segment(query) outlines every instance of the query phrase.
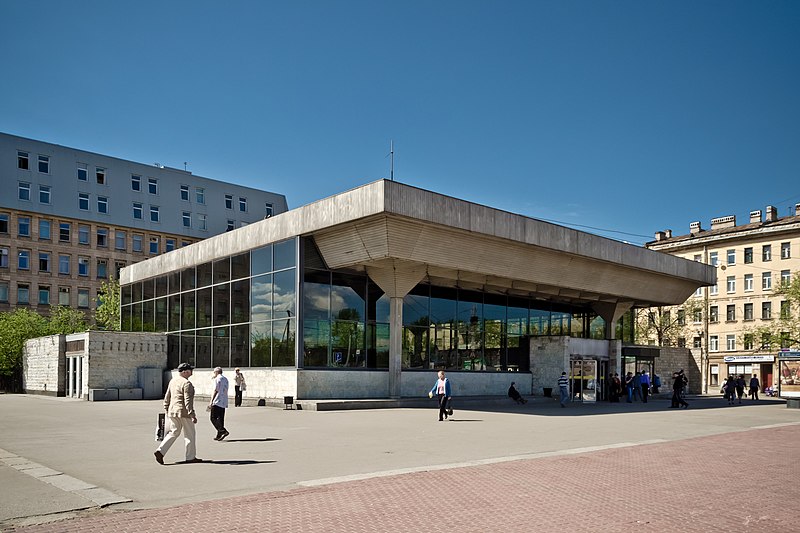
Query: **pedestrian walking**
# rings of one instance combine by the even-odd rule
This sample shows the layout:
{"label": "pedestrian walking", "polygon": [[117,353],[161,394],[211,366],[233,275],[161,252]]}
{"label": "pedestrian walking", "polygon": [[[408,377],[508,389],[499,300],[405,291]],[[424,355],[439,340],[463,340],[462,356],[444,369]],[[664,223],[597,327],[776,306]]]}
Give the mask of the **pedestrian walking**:
{"label": "pedestrian walking", "polygon": [[194,400],[195,392],[193,384],[189,380],[193,372],[193,367],[187,363],[182,363],[177,367],[178,375],[172,378],[168,386],[163,405],[169,419],[171,428],[160,445],[154,453],[156,460],[159,464],[164,464],[164,456],[179,436],[183,433],[185,444],[185,463],[199,463],[204,461],[196,457],[196,437],[195,426],[197,419],[194,407]]}
{"label": "pedestrian walking", "polygon": [[735,385],[736,393],[738,400],[739,405],[742,403],[742,399],[744,395],[745,385],[745,381],[744,376],[741,374],[736,377],[735,381]]}
{"label": "pedestrian walking", "polygon": [[658,374],[654,374],[653,379],[653,394],[659,394],[659,390],[661,386],[661,379],[659,375]]}
{"label": "pedestrian walking", "polygon": [[429,397],[437,396],[439,409],[439,421],[447,420],[448,414],[448,403],[451,398],[451,385],[449,379],[446,377],[444,369],[438,372],[438,378],[431,390],[429,392]]}
{"label": "pedestrian walking", "polygon": [[628,403],[632,403],[633,395],[633,376],[632,372],[628,372],[624,379],[624,383],[627,397],[626,402]]}
{"label": "pedestrian walking", "polygon": [[243,392],[246,391],[246,383],[244,375],[241,373],[240,368],[236,367],[235,370],[235,374],[234,378],[235,384],[235,397],[234,406],[238,407],[242,405]]}
{"label": "pedestrian walking", "polygon": [[642,399],[643,403],[647,403],[650,389],[650,382],[649,373],[646,371],[644,371],[641,376],[641,389]]}
{"label": "pedestrian walking", "polygon": [[757,375],[753,374],[752,378],[750,380],[749,385],[750,389],[749,393],[751,400],[759,400],[758,394],[760,385]]}
{"label": "pedestrian walking", "polygon": [[689,405],[683,397],[684,386],[688,383],[688,379],[686,378],[683,370],[682,369],[673,374],[673,395],[671,408],[678,408],[682,406],[687,409]]}
{"label": "pedestrian walking", "polygon": [[562,408],[566,407],[566,403],[569,398],[569,380],[567,376],[566,372],[562,372],[558,380],[558,384],[560,395],[560,404]]}
{"label": "pedestrian walking", "polygon": [[638,400],[642,400],[641,395],[642,394],[641,387],[642,382],[641,379],[641,372],[637,371],[633,377],[633,398]]}
{"label": "pedestrian walking", "polygon": [[725,381],[722,388],[723,393],[724,397],[727,401],[727,405],[733,405],[735,402],[735,382],[733,376],[728,376]]}
{"label": "pedestrian walking", "polygon": [[618,373],[614,373],[613,377],[612,386],[612,402],[619,403],[619,399],[622,394],[622,383]]}
{"label": "pedestrian walking", "polygon": [[228,397],[229,383],[227,377],[223,376],[223,371],[221,367],[215,367],[213,371],[214,389],[209,406],[211,423],[217,430],[217,434],[214,440],[220,441],[227,437],[229,434],[225,427],[225,412],[228,406]]}

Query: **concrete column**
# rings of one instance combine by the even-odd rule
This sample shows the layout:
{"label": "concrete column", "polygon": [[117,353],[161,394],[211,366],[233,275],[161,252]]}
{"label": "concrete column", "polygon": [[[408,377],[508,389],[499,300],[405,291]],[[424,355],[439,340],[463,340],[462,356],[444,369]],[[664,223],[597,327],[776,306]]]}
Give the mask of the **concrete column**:
{"label": "concrete column", "polygon": [[390,297],[390,332],[389,355],[389,394],[390,398],[401,398],[401,377],[402,355],[403,307],[403,297]]}
{"label": "concrete column", "polygon": [[615,339],[616,333],[615,327],[618,319],[633,306],[632,302],[620,302],[616,303],[602,302],[597,302],[592,305],[593,310],[599,314],[605,320],[605,337],[607,340],[611,340]]}

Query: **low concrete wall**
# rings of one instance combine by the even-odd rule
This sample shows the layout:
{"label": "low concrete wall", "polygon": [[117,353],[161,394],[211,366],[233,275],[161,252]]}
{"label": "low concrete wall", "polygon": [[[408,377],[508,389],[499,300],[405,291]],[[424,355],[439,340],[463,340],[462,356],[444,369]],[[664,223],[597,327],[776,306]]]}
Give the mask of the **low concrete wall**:
{"label": "low concrete wall", "polygon": [[84,334],[86,338],[85,349],[89,361],[88,372],[84,381],[84,398],[90,389],[126,389],[139,388],[138,377],[138,368],[143,367],[165,368],[167,364],[166,343],[167,339],[164,334],[147,333],[93,331]]}
{"label": "low concrete wall", "polygon": [[65,349],[65,335],[53,335],[27,340],[23,348],[23,389],[30,394],[41,394],[55,396],[65,396],[66,392],[65,381],[66,372],[63,354]]}

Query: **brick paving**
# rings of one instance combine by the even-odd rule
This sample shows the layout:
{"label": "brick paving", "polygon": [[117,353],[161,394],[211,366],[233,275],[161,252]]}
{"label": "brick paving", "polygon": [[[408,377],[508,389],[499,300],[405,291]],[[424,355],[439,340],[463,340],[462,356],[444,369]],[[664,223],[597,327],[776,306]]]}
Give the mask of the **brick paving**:
{"label": "brick paving", "polygon": [[785,426],[574,454],[396,475],[181,505],[173,508],[129,511],[99,510],[79,517],[48,524],[7,529],[22,532],[82,532],[89,531],[140,532],[147,531],[180,532],[205,530],[350,533],[379,531],[403,532],[430,531],[486,532],[491,531],[574,532],[700,532],[709,531],[800,532],[800,485],[796,467],[800,458],[800,425]]}

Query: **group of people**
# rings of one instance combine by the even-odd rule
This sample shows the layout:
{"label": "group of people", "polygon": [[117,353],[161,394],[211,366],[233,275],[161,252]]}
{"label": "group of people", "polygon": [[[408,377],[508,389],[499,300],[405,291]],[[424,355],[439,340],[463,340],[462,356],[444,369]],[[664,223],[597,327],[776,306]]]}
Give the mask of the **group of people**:
{"label": "group of people", "polygon": [[625,395],[627,403],[631,403],[635,400],[647,403],[649,395],[658,393],[661,386],[661,378],[656,374],[653,376],[652,381],[648,371],[638,371],[634,373],[629,372],[621,379],[618,373],[609,374],[606,385],[607,399],[610,402],[619,402],[621,397]]}
{"label": "group of people", "polygon": [[[190,379],[194,369],[189,363],[181,363],[177,369],[178,373],[169,383],[164,399],[164,406],[169,424],[169,430],[154,453],[156,460],[159,464],[164,464],[164,456],[182,433],[184,435],[185,447],[185,463],[200,463],[204,461],[196,456],[196,431],[197,415],[194,407],[195,389]],[[213,371],[214,389],[207,410],[210,414],[210,420],[217,432],[213,440],[222,441],[230,434],[225,427],[225,411],[229,405],[228,396],[229,382],[221,367],[215,367]],[[234,406],[239,407],[242,402],[242,393],[246,387],[244,376],[236,367]]]}
{"label": "group of people", "polygon": [[[738,398],[738,404],[742,404],[742,398],[744,395],[746,385],[744,376],[741,374],[734,376],[735,375],[728,376],[723,384],[721,392],[729,405],[734,405]],[[749,382],[749,391],[748,396],[753,400],[759,400],[758,394],[760,387],[760,383],[756,374],[753,375]]]}

